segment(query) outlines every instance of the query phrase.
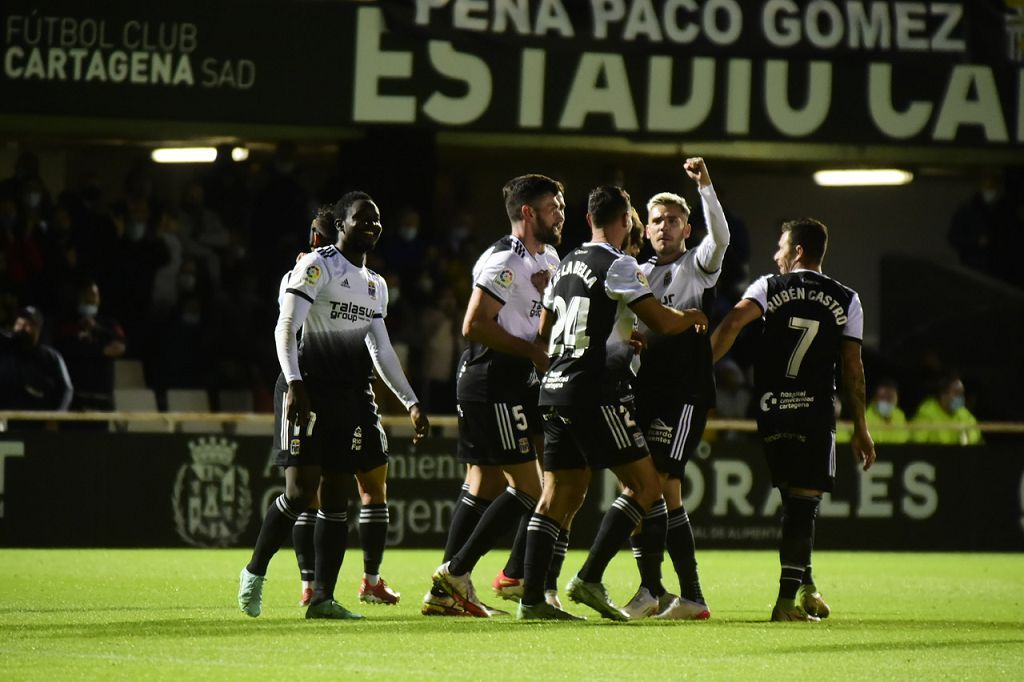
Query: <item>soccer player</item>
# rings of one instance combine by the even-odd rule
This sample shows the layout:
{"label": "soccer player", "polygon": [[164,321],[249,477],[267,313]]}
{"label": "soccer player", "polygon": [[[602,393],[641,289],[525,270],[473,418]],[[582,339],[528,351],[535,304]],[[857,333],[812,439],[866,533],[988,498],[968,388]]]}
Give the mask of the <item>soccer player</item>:
{"label": "soccer player", "polygon": [[[281,451],[278,463],[285,467],[286,490],[268,508],[250,563],[240,571],[239,607],[250,616],[260,616],[263,586],[269,561],[285,540],[299,514],[307,509],[318,490],[320,503],[315,530],[315,572],[312,597],[305,618],[360,619],[334,600],[334,589],[347,544],[347,482],[356,469],[386,475],[386,442],[370,385],[371,353],[379,354],[379,362],[390,382],[413,400],[386,331],[387,291],[383,278],[365,267],[365,254],[374,247],[381,233],[380,212],[370,196],[361,192],[349,192],[335,206],[338,241],[304,256],[292,272],[275,331],[279,360],[288,388],[275,394],[276,431]],[[408,407],[417,440],[428,434],[429,423],[416,401]],[[302,328],[301,349],[297,341],[297,331]]]}
{"label": "soccer player", "polygon": [[545,413],[544,491],[528,526],[524,590],[517,614],[518,619],[579,619],[545,602],[542,585],[559,535],[584,499],[592,469],[611,468],[625,488],[606,514],[583,566],[567,587],[568,598],[596,609],[603,617],[616,620],[629,619],[611,601],[601,581],[606,566],[637,525],[644,521],[645,548],[664,543],[666,515],[658,476],[637,423],[630,393],[634,350],[631,344],[637,316],[658,333],[676,335],[698,325],[706,331],[707,317],[699,310],[679,311],[657,303],[635,259],[619,251],[631,226],[630,196],[620,187],[602,186],[593,190],[588,197],[588,217],[592,239],[570,253],[561,263],[545,294],[539,337],[548,342],[551,365],[543,377],[539,402]]}
{"label": "soccer player", "polygon": [[831,611],[814,584],[811,559],[816,515],[823,492],[832,490],[835,474],[835,419],[833,400],[837,359],[841,364],[842,382],[854,429],[851,441],[854,460],[868,470],[877,456],[865,420],[865,378],[861,354],[863,314],[858,293],[821,273],[828,240],[827,226],[815,219],[801,219],[784,223],[774,259],[780,274],[758,278],[720,324],[710,339],[715,362],[727,353],[742,328],[763,316],[764,320],[755,367],[755,395],[759,397],[758,428],[775,487],[779,488],[783,503],[780,588],[771,621],[818,621]]}
{"label": "soccer player", "polygon": [[472,616],[489,617],[489,610],[478,600],[469,575],[478,561],[492,546],[494,541],[532,511],[540,496],[541,484],[529,422],[538,420],[536,394],[531,388],[535,369],[543,373],[549,361],[542,347],[534,343],[541,309],[542,291],[559,261],[554,247],[560,240],[565,208],[562,184],[548,177],[534,173],[510,179],[502,190],[512,231],[483,252],[474,267],[474,288],[464,317],[463,333],[470,343],[460,363],[457,381],[460,461],[469,466],[469,487],[456,506],[449,534],[449,545],[462,540],[433,575],[434,587],[425,598],[423,614],[449,613],[450,601]]}
{"label": "soccer player", "polygon": [[[647,345],[635,383],[641,428],[660,477],[668,515],[667,548],[680,582],[680,597],[667,593],[660,580],[661,548],[652,556],[644,555],[637,534],[631,540],[640,571],[641,585],[624,609],[633,619],[654,615],[666,619],[707,619],[710,615],[699,582],[693,534],[682,498],[682,483],[685,467],[702,438],[709,410],[715,405],[715,388],[709,338],[692,331],[672,336],[661,336],[641,324],[639,330],[646,337]],[[681,310],[699,307],[708,315],[730,236],[728,225],[703,158],[693,157],[683,162],[684,171],[697,185],[708,226],[707,234],[695,250],[687,251],[685,243],[691,232],[689,205],[683,197],[669,192],[658,193],[647,202],[648,220],[646,232],[656,255],[641,266],[653,294],[662,304]]]}
{"label": "soccer player", "polygon": [[[364,603],[397,604],[401,596],[379,575],[390,521],[386,495],[387,463],[380,467],[375,458],[365,464],[367,469],[358,467],[355,473],[361,502],[358,527],[360,544],[363,551],[364,573],[358,593],[359,600]],[[292,531],[293,547],[297,558],[302,584],[300,605],[308,606],[313,594],[312,586],[315,572],[315,531],[318,503],[315,495],[311,507],[298,516]],[[338,233],[333,205],[321,206],[311,224],[309,242],[311,250],[337,243]],[[417,401],[401,374],[397,378],[397,386],[386,368],[380,362],[380,354],[375,352],[370,354],[378,373],[407,409]],[[293,272],[289,271],[282,279],[278,300],[279,306],[283,303]],[[287,384],[282,373],[278,379],[276,393],[282,395],[287,392]],[[297,262],[307,254],[300,253]]]}

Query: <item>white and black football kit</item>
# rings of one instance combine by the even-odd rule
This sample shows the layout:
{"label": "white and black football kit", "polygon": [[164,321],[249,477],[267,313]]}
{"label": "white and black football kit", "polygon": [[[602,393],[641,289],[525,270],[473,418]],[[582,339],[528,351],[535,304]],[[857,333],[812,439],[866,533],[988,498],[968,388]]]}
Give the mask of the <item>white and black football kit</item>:
{"label": "white and black football kit", "polygon": [[832,491],[835,474],[835,420],[833,403],[836,367],[843,339],[850,339],[861,344],[863,333],[863,313],[858,293],[823,274],[808,270],[797,270],[786,274],[760,277],[747,290],[743,297],[753,301],[763,310],[764,324],[755,365],[755,393],[758,426],[775,485]]}
{"label": "white and black football kit", "polygon": [[[710,337],[690,329],[679,335],[660,335],[650,330],[641,322],[638,329],[647,338],[647,347],[641,358],[642,363],[635,384],[641,426],[657,470],[681,479],[686,464],[702,438],[709,410],[715,406],[715,388]],[[708,233],[696,248],[684,252],[674,261],[659,265],[656,257],[641,265],[652,292],[662,304],[680,310],[700,308],[709,318],[722,263],[729,241],[729,233],[725,215],[713,187],[709,185],[699,190],[709,226]]]}
{"label": "white and black football kit", "polygon": [[606,243],[588,242],[571,252],[561,263],[544,295],[544,305],[554,317],[549,349],[552,363],[542,379],[539,402],[543,410],[546,406],[544,469],[605,468],[641,459],[648,453],[642,433],[636,421],[631,389],[633,350],[629,344],[637,320],[629,305],[653,295],[636,260]]}
{"label": "white and black football kit", "polygon": [[[281,312],[276,335],[282,373],[275,388],[275,438],[279,449],[278,464],[285,466],[316,464],[328,469],[351,472],[371,470],[387,462],[387,444],[371,386],[374,366],[407,408],[418,401],[400,368],[384,324],[389,293],[385,282],[377,273],[349,262],[335,246],[325,246],[305,255],[287,276],[280,296]],[[306,434],[290,434],[284,412],[288,381],[303,380],[316,418]],[[301,342],[295,339],[301,328]]]}
{"label": "white and black football kit", "polygon": [[[460,359],[457,380],[457,395],[459,418],[459,461],[466,464],[503,465],[526,462],[537,457],[530,436],[532,430],[539,427],[534,369],[530,360],[500,352],[479,343],[471,342]],[[553,272],[558,264],[557,252],[549,244],[541,254],[533,255],[517,237],[506,234],[480,256],[473,269],[474,286],[502,304],[496,322],[513,336],[532,342],[536,337],[543,296],[530,280],[533,275],[543,271]]]}

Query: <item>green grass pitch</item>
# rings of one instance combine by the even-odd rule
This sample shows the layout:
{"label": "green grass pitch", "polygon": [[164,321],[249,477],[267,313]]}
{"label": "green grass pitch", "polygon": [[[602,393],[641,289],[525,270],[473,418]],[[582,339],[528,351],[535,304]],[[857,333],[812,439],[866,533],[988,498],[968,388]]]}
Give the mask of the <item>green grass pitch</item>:
{"label": "green grass pitch", "polygon": [[[514,619],[426,618],[418,612],[440,551],[388,550],[383,574],[404,597],[397,607],[361,605],[355,597],[362,563],[359,548],[350,548],[339,585],[338,600],[368,617],[362,622],[305,621],[297,601],[299,585],[293,554],[285,548],[271,565],[261,618],[249,619],[236,606],[237,576],[249,553],[244,550],[0,550],[0,680],[104,679],[245,680],[297,679],[422,680],[667,680],[685,678],[754,680],[767,679],[1021,679],[1024,675],[1024,555],[820,552],[815,555],[815,575],[834,612],[822,624],[766,623],[777,585],[777,556],[771,551],[704,551],[700,555],[702,577],[712,613],[711,621],[613,623],[596,618],[587,608],[567,603],[568,610],[591,617],[586,623],[518,623]],[[605,579],[614,600],[628,601],[636,586],[634,561],[625,550],[613,561]],[[474,571],[482,595],[506,554],[496,549]],[[582,562],[583,552],[573,551],[567,559],[562,584]],[[667,587],[676,588],[669,562],[665,564]]]}

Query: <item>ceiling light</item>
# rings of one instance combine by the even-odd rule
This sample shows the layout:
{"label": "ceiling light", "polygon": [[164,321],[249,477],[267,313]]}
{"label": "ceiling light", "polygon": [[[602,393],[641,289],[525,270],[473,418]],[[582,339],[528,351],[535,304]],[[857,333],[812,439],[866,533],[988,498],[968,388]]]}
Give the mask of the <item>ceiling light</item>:
{"label": "ceiling light", "polygon": [[151,154],[151,159],[157,163],[212,163],[216,158],[217,152],[214,147],[191,147],[187,148],[158,148],[153,150]]}
{"label": "ceiling light", "polygon": [[909,171],[897,169],[849,169],[845,170],[824,170],[816,171],[813,176],[815,183],[821,186],[830,187],[859,186],[893,186],[909,184],[913,179],[913,174]]}
{"label": "ceiling light", "polygon": [[249,156],[249,150],[244,147],[234,147],[231,152],[231,157],[233,161],[237,162],[241,162],[247,160]]}

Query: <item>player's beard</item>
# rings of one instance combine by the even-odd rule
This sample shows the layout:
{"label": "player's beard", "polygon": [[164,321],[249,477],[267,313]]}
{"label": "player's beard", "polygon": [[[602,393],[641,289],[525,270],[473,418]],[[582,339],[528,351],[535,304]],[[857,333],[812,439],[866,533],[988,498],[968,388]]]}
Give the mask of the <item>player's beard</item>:
{"label": "player's beard", "polygon": [[534,234],[537,239],[545,244],[556,246],[560,244],[562,235],[562,223],[548,223],[543,218],[539,218],[534,229]]}

